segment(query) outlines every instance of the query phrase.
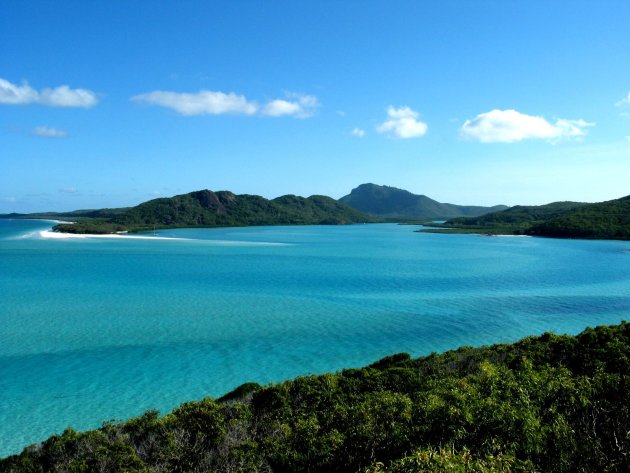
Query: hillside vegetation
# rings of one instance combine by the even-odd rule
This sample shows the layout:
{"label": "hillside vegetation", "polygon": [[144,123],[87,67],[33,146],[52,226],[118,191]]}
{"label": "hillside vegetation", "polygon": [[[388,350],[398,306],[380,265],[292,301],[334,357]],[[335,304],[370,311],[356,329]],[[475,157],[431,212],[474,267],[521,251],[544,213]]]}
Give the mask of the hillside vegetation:
{"label": "hillside vegetation", "polygon": [[264,388],[251,382],[216,400],[210,398],[184,404],[161,418],[155,411],[122,423],[108,423],[98,430],[81,433],[69,429],[0,462],[0,472],[70,471],[75,472],[235,472],[333,472],[337,471],[360,472],[480,471],[487,472],[630,472],[630,324],[588,329],[577,336],[559,336],[548,333],[512,344],[475,348],[465,347],[412,360],[406,353],[388,357],[362,369],[348,369],[335,374],[302,377]]}
{"label": "hillside vegetation", "polygon": [[77,224],[59,224],[54,229],[58,231],[76,233],[108,233],[124,231],[140,231],[155,228],[233,226],[296,224],[343,224],[375,221],[375,219],[326,196],[313,196],[306,198],[289,195],[270,200],[254,195],[236,195],[227,191],[214,192],[209,190],[203,190],[167,198],[158,198],[103,218],[78,220]]}
{"label": "hillside vegetation", "polygon": [[458,218],[450,219],[446,224],[473,226],[480,227],[513,226],[525,229],[529,228],[533,225],[539,224],[550,218],[558,217],[568,211],[587,204],[575,202],[555,202],[549,204],[538,206],[516,206],[500,211],[473,218]]}
{"label": "hillside vegetation", "polygon": [[594,204],[587,205],[572,209],[558,216],[553,217],[531,227],[527,232],[527,234],[553,237],[570,238],[611,239],[630,239],[630,195],[620,199]]}
{"label": "hillside vegetation", "polygon": [[563,238],[607,239],[630,240],[630,196],[595,204],[571,202],[557,202],[540,206],[517,206],[501,211],[474,218],[460,218],[450,219],[446,223],[435,225],[438,229],[426,229],[421,231],[452,233],[518,234]]}
{"label": "hillside vegetation", "polygon": [[476,216],[508,208],[504,206],[485,207],[479,206],[464,206],[438,202],[424,195],[416,195],[407,191],[387,186],[381,186],[369,183],[363,184],[352,190],[350,194],[342,197],[340,201],[360,211],[394,220],[415,220],[419,221],[440,220],[462,216]]}

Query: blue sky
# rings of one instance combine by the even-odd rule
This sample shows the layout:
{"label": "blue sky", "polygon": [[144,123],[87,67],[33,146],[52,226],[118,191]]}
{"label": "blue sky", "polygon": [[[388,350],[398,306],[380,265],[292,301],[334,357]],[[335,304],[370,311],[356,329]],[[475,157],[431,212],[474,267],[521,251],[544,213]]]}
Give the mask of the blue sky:
{"label": "blue sky", "polygon": [[541,204],[558,200],[602,201],[630,194],[630,11],[629,1],[357,1],[103,2],[9,1],[3,3],[0,31],[0,213],[127,206],[154,198],[206,188],[274,197],[285,194],[342,196],[364,181],[395,186],[445,202],[464,204]]}

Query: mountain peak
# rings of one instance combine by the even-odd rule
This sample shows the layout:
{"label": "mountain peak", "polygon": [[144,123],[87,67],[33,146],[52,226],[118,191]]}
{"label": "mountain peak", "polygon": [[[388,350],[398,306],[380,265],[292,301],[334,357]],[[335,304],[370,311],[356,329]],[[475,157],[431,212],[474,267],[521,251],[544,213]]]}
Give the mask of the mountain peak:
{"label": "mountain peak", "polygon": [[505,206],[488,207],[472,206],[462,206],[438,202],[424,195],[417,195],[405,190],[394,187],[368,183],[364,183],[352,190],[350,194],[342,197],[340,201],[360,211],[380,216],[398,219],[435,220],[452,218],[456,216],[476,216],[506,208]]}

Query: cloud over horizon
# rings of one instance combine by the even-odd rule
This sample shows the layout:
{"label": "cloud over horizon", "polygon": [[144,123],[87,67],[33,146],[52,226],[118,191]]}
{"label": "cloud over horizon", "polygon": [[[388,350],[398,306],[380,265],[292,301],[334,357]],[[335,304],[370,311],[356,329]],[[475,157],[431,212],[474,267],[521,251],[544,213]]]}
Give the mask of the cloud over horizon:
{"label": "cloud over horizon", "polygon": [[628,92],[627,96],[622,99],[616,103],[615,104],[616,108],[617,107],[627,106],[630,105],[630,92]]}
{"label": "cloud over horizon", "polygon": [[65,187],[67,188],[62,188],[58,189],[59,194],[60,193],[69,194],[76,194],[80,191],[77,188],[73,187]]}
{"label": "cloud over horizon", "polygon": [[418,120],[419,113],[406,106],[396,108],[389,106],[387,110],[388,119],[377,127],[377,133],[385,133],[395,138],[405,139],[417,137],[420,137],[426,134],[428,127],[426,123]]}
{"label": "cloud over horizon", "polygon": [[475,118],[465,121],[460,130],[460,134],[463,138],[486,143],[510,143],[522,141],[528,139],[542,139],[554,143],[564,139],[578,139],[587,134],[585,128],[595,126],[595,124],[581,119],[576,120],[558,119],[552,124],[543,117],[524,114],[512,109],[508,110],[501,110],[495,109],[488,112],[479,114]]}
{"label": "cloud over horizon", "polygon": [[67,132],[61,130],[46,126],[39,126],[33,129],[32,134],[40,137],[49,138],[64,138],[67,136]]}
{"label": "cloud over horizon", "polygon": [[64,85],[54,88],[46,88],[41,91],[38,91],[29,86],[26,82],[19,86],[12,83],[7,80],[0,78],[0,104],[11,105],[17,105],[38,104],[53,107],[80,108],[90,108],[94,106],[98,103],[97,95],[92,91],[85,89],[72,89],[68,86]]}
{"label": "cloud over horizon", "polygon": [[273,117],[290,116],[298,118],[306,118],[312,116],[315,108],[319,106],[317,98],[313,96],[293,93],[288,93],[286,99],[274,99],[261,107],[257,102],[248,100],[244,95],[239,95],[233,92],[227,93],[219,91],[202,90],[196,93],[183,93],[168,91],[155,91],[131,97],[131,101],[159,106],[173,110],[182,115],[188,116],[201,115],[215,115],[230,114],[251,116],[258,115]]}

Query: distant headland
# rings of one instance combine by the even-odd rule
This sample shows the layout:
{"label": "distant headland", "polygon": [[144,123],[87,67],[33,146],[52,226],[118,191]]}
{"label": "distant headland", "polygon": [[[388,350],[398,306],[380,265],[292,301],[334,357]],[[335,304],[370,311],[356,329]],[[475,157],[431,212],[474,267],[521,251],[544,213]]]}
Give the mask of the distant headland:
{"label": "distant headland", "polygon": [[434,224],[436,228],[424,229],[419,230],[425,232],[450,233],[476,233],[494,235],[525,235],[560,238],[630,240],[630,195],[621,198],[599,203],[557,202],[539,206],[515,206],[502,211],[490,213],[479,217],[453,218],[442,224]]}
{"label": "distant headland", "polygon": [[[329,225],[388,222],[430,224],[431,228],[422,228],[419,232],[446,233],[471,233],[493,235],[524,235],[563,238],[630,240],[630,196],[599,203],[558,202],[537,206],[512,206],[498,205],[489,207],[441,203],[424,195],[419,195],[393,187],[367,183],[360,185],[338,200],[322,195],[306,197],[286,195],[270,200],[260,196],[246,194],[238,195],[228,191],[201,190],[171,197],[153,199],[133,207],[80,210],[69,212],[49,212],[26,214],[3,214],[0,218],[33,218],[62,220],[53,229],[57,232],[83,234],[107,234],[143,232],[166,228],[251,226],[270,225]],[[441,220],[445,223],[434,223]]]}
{"label": "distant headland", "polygon": [[130,208],[90,210],[82,210],[64,213],[16,214],[3,215],[7,218],[52,218],[74,222],[55,225],[54,230],[60,232],[88,234],[103,234],[150,231],[156,229],[186,227],[217,227],[271,225],[293,225],[342,224],[376,222],[381,220],[350,207],[329,197],[317,195],[306,198],[293,195],[287,195],[270,200],[254,195],[237,195],[228,191],[219,191],[202,190],[167,198],[160,198],[151,200]]}

